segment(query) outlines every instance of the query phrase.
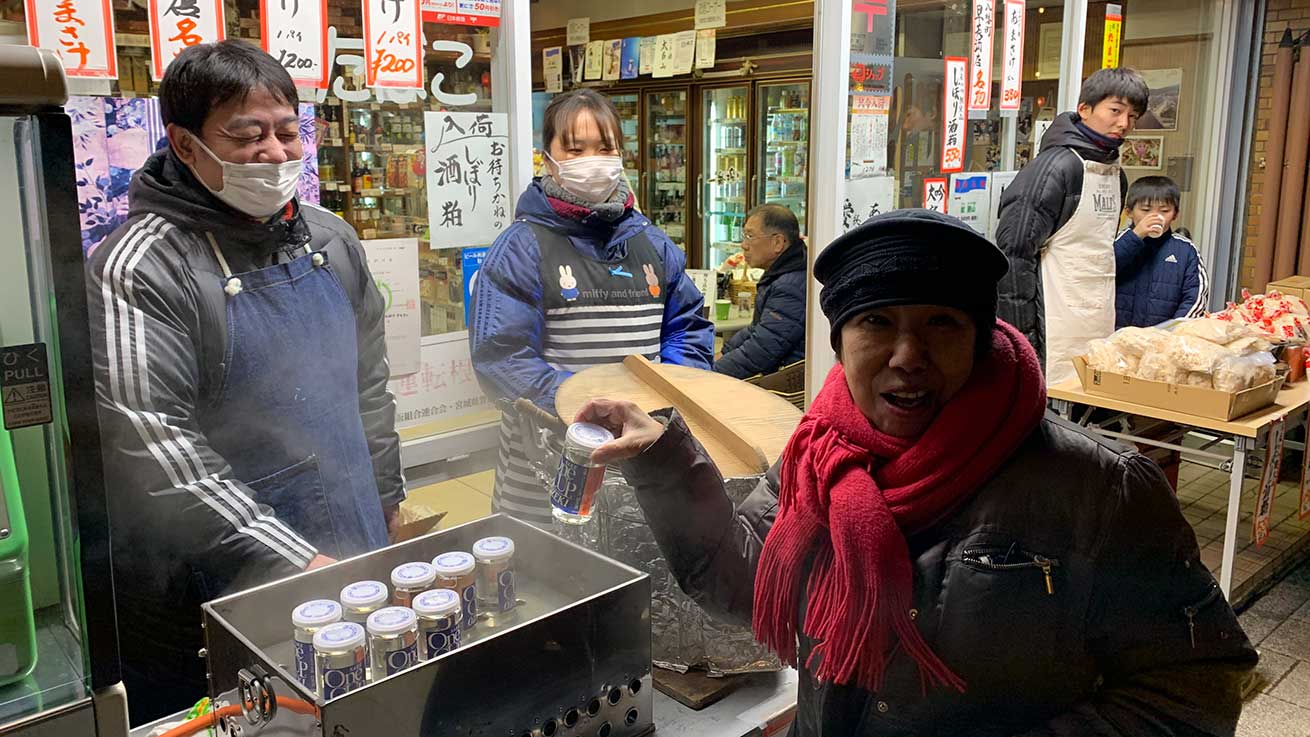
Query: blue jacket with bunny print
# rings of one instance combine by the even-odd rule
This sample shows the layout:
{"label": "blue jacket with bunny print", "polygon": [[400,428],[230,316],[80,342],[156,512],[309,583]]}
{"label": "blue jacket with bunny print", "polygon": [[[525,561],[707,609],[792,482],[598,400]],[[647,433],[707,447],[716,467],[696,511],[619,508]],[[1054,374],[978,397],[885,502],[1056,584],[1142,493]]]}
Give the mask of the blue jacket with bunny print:
{"label": "blue jacket with bunny print", "polygon": [[[660,254],[664,279],[661,284],[651,268],[633,280],[656,295],[667,294],[660,336],[660,361],[710,370],[713,364],[714,327],[702,314],[704,297],[685,274],[685,254],[643,214],[631,209],[613,223],[593,215],[579,220],[563,217],[554,210],[537,180],[519,198],[514,223],[495,240],[477,276],[473,291],[469,338],[474,369],[485,392],[494,399],[526,398],[553,413],[555,392],[572,373],[554,369],[543,357],[544,308],[540,250],[530,222],[565,235],[581,257],[605,263],[620,262],[627,254],[626,242],[643,231]],[[578,284],[571,274],[562,272],[558,286],[565,300]]]}

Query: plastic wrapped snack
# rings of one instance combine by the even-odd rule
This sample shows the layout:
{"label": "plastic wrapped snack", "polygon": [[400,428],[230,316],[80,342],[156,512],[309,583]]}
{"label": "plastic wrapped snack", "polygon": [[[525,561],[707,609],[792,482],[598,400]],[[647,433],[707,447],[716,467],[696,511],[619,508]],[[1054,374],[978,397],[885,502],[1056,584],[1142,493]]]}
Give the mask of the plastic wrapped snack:
{"label": "plastic wrapped snack", "polygon": [[1248,337],[1239,339],[1228,343],[1225,347],[1230,351],[1238,355],[1248,355],[1253,353],[1270,352],[1273,346],[1269,341],[1259,337]]}
{"label": "plastic wrapped snack", "polygon": [[1186,384],[1190,372],[1178,364],[1167,351],[1148,352],[1141,360],[1135,376],[1142,379],[1172,384]]}
{"label": "plastic wrapped snack", "polygon": [[1214,389],[1234,393],[1267,383],[1275,378],[1275,362],[1272,355],[1266,352],[1240,356],[1232,356],[1221,361],[1217,364],[1213,379]]}
{"label": "plastic wrapped snack", "polygon": [[1171,327],[1171,331],[1177,335],[1194,337],[1216,344],[1225,345],[1237,340],[1257,336],[1257,332],[1244,322],[1229,321],[1207,318],[1199,318],[1179,321]]}
{"label": "plastic wrapped snack", "polygon": [[1206,340],[1184,335],[1177,335],[1175,341],[1169,344],[1165,351],[1167,357],[1172,363],[1189,372],[1213,373],[1218,362],[1233,355],[1226,347]]}
{"label": "plastic wrapped snack", "polygon": [[1205,372],[1189,372],[1185,383],[1189,386],[1194,386],[1204,388],[1213,388],[1212,374]]}
{"label": "plastic wrapped snack", "polygon": [[1166,341],[1173,336],[1161,330],[1150,328],[1126,327],[1115,332],[1108,340],[1115,347],[1124,355],[1139,358],[1152,352],[1160,350],[1162,341]]}
{"label": "plastic wrapped snack", "polygon": [[1137,357],[1126,356],[1112,343],[1106,339],[1099,339],[1089,342],[1086,355],[1088,365],[1091,369],[1121,374],[1131,374],[1136,371],[1139,361]]}

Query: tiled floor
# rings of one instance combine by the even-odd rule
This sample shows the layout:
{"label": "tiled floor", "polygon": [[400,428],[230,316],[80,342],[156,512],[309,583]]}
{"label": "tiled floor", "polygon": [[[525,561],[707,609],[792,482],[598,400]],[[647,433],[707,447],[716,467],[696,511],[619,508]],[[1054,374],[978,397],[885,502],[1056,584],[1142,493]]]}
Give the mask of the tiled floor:
{"label": "tiled floor", "polygon": [[1240,623],[1261,655],[1257,671],[1258,679],[1246,701],[1237,732],[1238,737],[1310,737],[1310,562],[1296,568],[1265,594],[1256,598],[1239,616]]}

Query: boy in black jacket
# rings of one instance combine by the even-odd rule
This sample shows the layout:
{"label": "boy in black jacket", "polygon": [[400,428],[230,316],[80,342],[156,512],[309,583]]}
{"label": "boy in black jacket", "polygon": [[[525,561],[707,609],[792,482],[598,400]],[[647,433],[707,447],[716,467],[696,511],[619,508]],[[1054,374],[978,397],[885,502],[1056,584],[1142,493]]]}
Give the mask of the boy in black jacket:
{"label": "boy in black jacket", "polygon": [[1131,225],[1115,240],[1116,278],[1116,329],[1127,326],[1148,327],[1176,318],[1200,317],[1204,312],[1209,298],[1208,277],[1199,251],[1183,230],[1171,228],[1179,213],[1180,189],[1172,179],[1162,176],[1149,176],[1136,180],[1128,190],[1125,209]]}

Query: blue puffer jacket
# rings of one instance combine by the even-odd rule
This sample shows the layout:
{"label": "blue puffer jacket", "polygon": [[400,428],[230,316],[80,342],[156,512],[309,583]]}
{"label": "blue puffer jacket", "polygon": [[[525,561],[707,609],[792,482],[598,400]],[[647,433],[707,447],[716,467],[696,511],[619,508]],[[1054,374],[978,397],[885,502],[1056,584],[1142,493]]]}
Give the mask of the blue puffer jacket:
{"label": "blue puffer jacket", "polygon": [[536,180],[519,198],[514,223],[496,239],[479,271],[473,293],[475,308],[469,335],[473,366],[485,393],[494,398],[526,398],[553,413],[555,392],[572,373],[553,369],[542,357],[544,322],[539,246],[527,220],[565,234],[581,256],[605,262],[620,260],[626,255],[626,241],[644,230],[661,255],[664,265],[666,301],[661,335],[661,361],[705,369],[713,367],[714,326],[702,316],[703,296],[685,274],[685,256],[670,239],[641,213],[631,210],[614,223],[592,215],[580,221],[563,217],[556,213]]}
{"label": "blue puffer jacket", "polygon": [[752,324],[734,335],[725,343],[722,355],[715,365],[715,371],[741,379],[768,373],[805,358],[806,296],[807,283],[806,250],[803,243],[796,243],[783,252],[764,274],[759,283]]}
{"label": "blue puffer jacket", "polygon": [[1191,240],[1171,230],[1159,237],[1142,239],[1134,233],[1130,225],[1115,241],[1117,283],[1116,288],[1116,329],[1128,326],[1149,327],[1177,318],[1201,316],[1207,308],[1209,297],[1209,279],[1198,250]]}

